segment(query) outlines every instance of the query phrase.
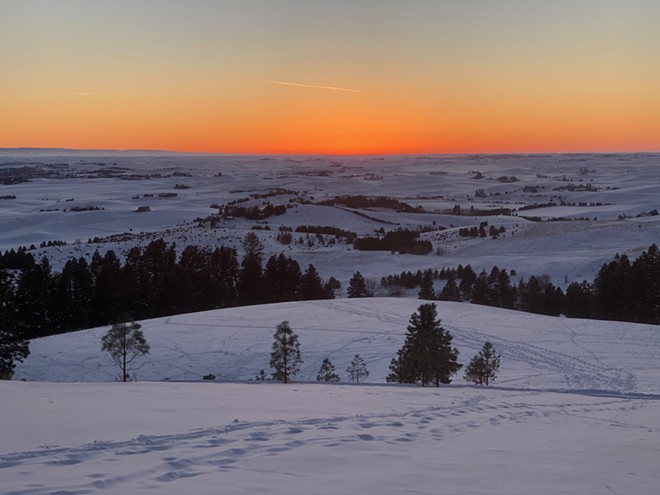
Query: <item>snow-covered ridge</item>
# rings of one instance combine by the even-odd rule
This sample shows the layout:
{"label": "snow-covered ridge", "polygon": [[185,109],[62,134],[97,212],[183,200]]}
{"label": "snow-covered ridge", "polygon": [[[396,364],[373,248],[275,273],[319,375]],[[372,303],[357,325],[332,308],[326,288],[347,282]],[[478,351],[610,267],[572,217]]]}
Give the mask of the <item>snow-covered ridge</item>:
{"label": "snow-covered ridge", "polygon": [[[390,362],[402,344],[409,318],[422,301],[409,299],[368,298],[286,303],[217,310],[142,321],[143,331],[152,348],[137,372],[138,380],[201,380],[204,374],[212,373],[221,381],[244,381],[253,379],[263,367],[267,372],[275,325],[287,320],[300,339],[303,362],[297,381],[313,381],[324,358],[329,357],[345,382],[348,378],[345,371],[352,357],[358,352],[365,360],[370,373],[367,382],[384,384]],[[533,389],[584,389],[626,393],[660,393],[660,373],[657,369],[657,357],[660,353],[660,333],[656,326],[615,322],[548,317],[470,304],[438,302],[438,315],[444,328],[449,330],[460,353],[460,362],[467,363],[488,339],[502,355],[501,373],[494,385]],[[101,338],[108,326],[34,340],[31,344],[32,355],[16,368],[16,379],[56,381],[112,381],[119,373],[109,356],[101,351]],[[458,375],[454,382],[464,383]]]}

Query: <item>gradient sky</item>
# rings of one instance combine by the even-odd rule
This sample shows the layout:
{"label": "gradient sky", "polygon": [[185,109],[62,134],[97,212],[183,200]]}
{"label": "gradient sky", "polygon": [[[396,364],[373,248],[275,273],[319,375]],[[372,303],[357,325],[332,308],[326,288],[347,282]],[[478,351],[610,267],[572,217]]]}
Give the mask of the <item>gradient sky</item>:
{"label": "gradient sky", "polygon": [[242,153],[420,153],[596,151],[660,151],[660,1],[652,0],[193,0],[0,0],[0,147],[49,147],[141,149]]}

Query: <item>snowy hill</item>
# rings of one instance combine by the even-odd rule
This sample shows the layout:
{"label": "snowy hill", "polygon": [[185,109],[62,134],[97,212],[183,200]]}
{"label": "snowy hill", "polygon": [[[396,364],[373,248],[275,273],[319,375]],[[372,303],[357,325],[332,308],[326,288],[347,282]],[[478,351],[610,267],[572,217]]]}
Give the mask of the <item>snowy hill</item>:
{"label": "snowy hill", "polygon": [[[366,360],[369,371],[368,383],[384,383],[390,361],[402,344],[409,318],[422,301],[410,299],[368,298],[276,304],[218,310],[142,321],[143,330],[152,350],[137,373],[138,380],[199,380],[208,373],[214,373],[218,380],[252,380],[262,368],[267,370],[275,326],[286,319],[300,338],[303,362],[298,381],[313,381],[323,358],[329,357],[346,382],[345,370],[356,352]],[[655,326],[613,322],[548,317],[470,304],[438,302],[438,314],[445,329],[449,330],[460,353],[460,362],[466,363],[488,339],[502,355],[502,370],[496,385],[520,388],[585,389],[619,392],[660,393],[660,385],[657,358],[660,354],[660,333]],[[104,327],[34,340],[31,345],[32,355],[15,370],[17,379],[57,381],[111,381],[119,373],[109,356],[101,351],[101,337],[109,328]]]}
{"label": "snowy hill", "polygon": [[[52,382],[16,381],[0,383],[2,494],[12,495],[160,493],[165,494],[268,493],[294,495],[350,493],[397,495],[402,493],[488,495],[579,493],[587,495],[616,494],[649,495],[656,493],[660,475],[656,465],[660,448],[660,334],[657,327],[624,323],[553,318],[467,304],[437,303],[442,325],[452,333],[463,363],[489,339],[502,354],[502,371],[493,388],[469,387],[461,379],[440,388],[382,384],[390,359],[401,344],[409,315],[418,308],[419,300],[375,298],[288,303],[210,311],[141,322],[152,350],[137,375],[143,382],[113,383],[117,370],[99,348],[105,327],[34,340],[32,356],[17,368],[17,378]],[[213,371],[220,379],[248,380],[267,365],[275,325],[286,319],[300,336],[304,365],[298,380],[312,380],[323,358],[330,356],[345,382],[344,369],[355,352],[364,356],[371,374],[366,385],[300,383],[203,383],[200,376]]]}

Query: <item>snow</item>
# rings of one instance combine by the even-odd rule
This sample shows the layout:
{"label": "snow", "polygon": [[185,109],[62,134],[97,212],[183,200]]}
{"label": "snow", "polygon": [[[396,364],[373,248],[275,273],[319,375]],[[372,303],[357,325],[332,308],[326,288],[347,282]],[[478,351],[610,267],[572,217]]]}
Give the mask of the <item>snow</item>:
{"label": "snow", "polygon": [[[402,345],[409,319],[423,301],[403,298],[367,298],[285,303],[224,309],[142,321],[142,330],[152,349],[136,372],[138,380],[201,380],[204,375],[212,373],[220,380],[244,381],[253,379],[262,368],[268,370],[273,335],[277,324],[286,320],[299,337],[303,362],[298,380],[313,381],[324,358],[329,356],[344,381],[349,380],[345,371],[354,355],[358,353],[366,360],[370,373],[367,382],[383,383],[389,371],[390,361]],[[660,384],[655,373],[660,352],[660,332],[652,325],[550,317],[463,303],[437,302],[438,315],[444,328],[452,334],[463,363],[479,351],[485,341],[491,341],[506,363],[497,383],[526,388],[579,389],[623,392],[660,393]],[[101,339],[109,326],[34,340],[31,345],[32,356],[16,368],[16,379],[66,381],[112,381],[119,373],[109,354],[101,352]]]}
{"label": "snow", "polygon": [[[293,206],[283,215],[258,222],[261,227],[269,226],[271,231],[257,231],[269,254],[284,252],[303,265],[314,263],[322,277],[334,276],[345,286],[356,268],[374,280],[401,271],[471,264],[475,270],[490,270],[494,264],[508,270],[514,269],[522,276],[548,274],[554,284],[565,288],[570,282],[593,278],[599,267],[618,252],[636,256],[660,239],[660,216],[636,217],[660,207],[660,154],[392,156],[382,157],[341,156],[333,157],[242,156],[166,153],[48,150],[0,150],[0,169],[4,172],[19,167],[33,167],[59,175],[0,187],[0,197],[14,195],[17,199],[0,199],[0,250],[36,244],[35,257],[48,256],[54,268],[59,270],[69,257],[91,256],[94,251],[113,249],[120,256],[133,246],[162,237],[182,247],[190,243],[209,248],[222,244],[240,248],[240,241],[257,222],[238,219],[220,221],[216,229],[198,227],[194,220],[218,211],[209,207],[281,188],[296,192],[249,200],[241,205],[259,205],[266,200],[281,205],[296,196],[315,202],[341,195],[389,196],[429,211],[419,214],[370,209],[356,211],[391,224],[371,220],[341,208],[308,204]],[[331,246],[281,245],[275,239],[279,226],[330,225],[370,236],[378,229],[446,227],[446,231],[423,234],[434,243],[434,253],[424,256],[392,256],[388,253],[356,252],[343,243]],[[559,196],[572,205],[518,211],[516,216],[448,216],[444,212],[458,203],[464,209],[516,208],[559,201]],[[478,225],[483,221],[508,229],[496,239],[466,239],[458,236],[457,227]],[[87,239],[129,232],[132,238],[89,245]],[[581,221],[530,222],[521,216],[589,218]],[[39,249],[39,243],[50,240],[66,240],[69,245]],[[81,212],[63,211],[72,207],[100,206],[104,210]],[[597,191],[567,191],[565,187],[592,184]],[[500,183],[498,177],[516,175],[518,182]],[[176,192],[177,197],[159,198],[159,193]],[[139,206],[149,206],[152,212],[135,213]],[[484,188],[485,198],[475,197],[475,190]],[[98,177],[115,169],[115,177]],[[189,189],[175,189],[176,184],[185,184]],[[478,170],[485,178],[473,179]]]}
{"label": "snow", "polygon": [[[492,388],[472,387],[458,376],[450,386],[430,388],[384,384],[390,361],[403,341],[408,319],[421,302],[410,297],[285,303],[202,312],[140,322],[152,349],[135,372],[139,382],[117,383],[118,370],[100,344],[107,327],[33,340],[31,357],[17,367],[15,381],[0,383],[0,495],[171,493],[373,494],[656,494],[660,480],[660,334],[657,326],[548,317],[468,304],[437,302],[441,324],[451,332],[464,364],[489,340],[502,355],[502,369]],[[59,176],[0,186],[0,205],[0,250],[59,239],[69,245],[33,250],[37,258],[47,254],[56,270],[70,257],[113,249],[120,255],[159,236],[178,245],[236,246],[255,223],[238,219],[222,221],[217,229],[198,228],[194,219],[212,214],[210,206],[285,187],[315,201],[348,194],[385,195],[428,209],[430,213],[408,214],[384,210],[357,210],[392,226],[335,207],[301,204],[260,224],[272,230],[257,230],[269,255],[283,251],[304,266],[313,262],[323,277],[335,276],[345,286],[356,269],[373,279],[403,271],[471,264],[477,271],[497,266],[518,271],[518,277],[545,274],[560,286],[592,276],[618,252],[634,257],[660,239],[660,217],[636,215],[659,208],[660,191],[659,154],[352,157],[258,157],[142,152],[43,150],[0,150],[0,172],[26,166],[58,171]],[[343,243],[330,246],[281,245],[274,240],[279,226],[332,225],[368,236],[378,229],[444,226],[446,230],[423,234],[443,255],[417,256],[354,251]],[[267,369],[274,326],[286,319],[300,338],[303,366],[293,385],[253,382],[260,369]],[[518,214],[543,217],[586,217],[599,220],[534,223],[517,216],[475,217],[445,215],[457,203],[464,209],[521,206],[554,202],[559,194],[574,206],[534,208]],[[457,227],[477,225],[483,221],[508,229],[499,239],[459,238]],[[345,370],[356,352],[364,358],[371,374],[363,385],[348,384]],[[332,386],[312,383],[324,357],[330,357],[343,382]],[[132,235],[121,241],[87,244],[87,238],[127,232]],[[125,177],[91,177],[112,167],[124,167]],[[598,192],[556,190],[592,182]],[[100,206],[104,210],[81,212],[63,211],[72,207]],[[284,194],[266,199],[279,204],[293,196]],[[503,176],[516,175],[518,183],[497,182]],[[160,192],[178,192],[175,198],[157,198]],[[476,188],[484,188],[487,198],[474,198]],[[150,206],[152,212],[136,214],[138,206]],[[214,382],[201,381],[208,372],[217,376]],[[191,188],[174,190],[179,182]]]}
{"label": "snow", "polygon": [[[422,301],[407,299],[372,298],[278,304],[203,312],[140,322],[152,349],[137,374],[141,381],[127,384],[112,381],[118,370],[99,347],[105,327],[34,340],[32,356],[17,368],[17,378],[31,381],[0,382],[1,414],[0,474],[5,494],[191,492],[196,494],[265,492],[278,494],[403,493],[512,494],[601,493],[656,494],[660,445],[660,333],[650,325],[546,317],[461,303],[437,303],[442,325],[452,333],[463,364],[489,339],[502,355],[502,368],[493,388],[466,386],[459,376],[451,386],[425,388],[383,384],[389,362],[402,342],[408,319]],[[262,368],[266,369],[275,325],[286,318],[300,338],[304,367],[294,384],[247,382]],[[345,383],[348,363],[356,352],[363,356],[371,373],[366,384],[311,384],[323,358],[329,356]],[[216,373],[217,382],[201,382],[202,374]]]}
{"label": "snow", "polygon": [[655,494],[660,476],[657,469],[660,426],[657,397],[653,399],[467,387],[427,388],[386,386],[163,383],[148,382],[123,384],[1,383],[3,398],[3,447],[0,461],[4,494],[99,493],[117,494],[154,492],[163,494],[264,493],[285,494],[398,493],[512,494],[601,493]]}

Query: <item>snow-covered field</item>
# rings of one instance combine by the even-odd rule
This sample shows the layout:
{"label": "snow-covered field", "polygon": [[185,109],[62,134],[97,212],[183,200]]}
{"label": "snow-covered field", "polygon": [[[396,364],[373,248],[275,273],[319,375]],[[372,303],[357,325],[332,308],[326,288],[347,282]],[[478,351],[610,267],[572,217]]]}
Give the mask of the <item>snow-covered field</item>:
{"label": "snow-covered field", "polygon": [[2,453],[0,457],[0,491],[4,494],[220,494],[326,494],[349,493],[372,494],[559,494],[655,494],[659,483],[660,418],[657,398],[635,398],[532,391],[461,388],[418,388],[385,386],[162,383],[103,384],[21,383],[2,383]]}
{"label": "snow-covered field", "polygon": [[[335,276],[344,286],[356,269],[377,282],[382,276],[409,270],[470,264],[478,271],[496,266],[517,271],[520,276],[549,275],[555,285],[565,286],[573,280],[591,279],[603,263],[610,261],[617,252],[636,257],[652,243],[660,241],[660,216],[639,216],[660,208],[660,154],[567,155],[365,156],[316,157],[200,155],[169,153],[45,150],[0,150],[0,177],[33,171],[37,177],[28,182],[0,185],[0,199],[0,211],[0,250],[35,245],[34,256],[47,255],[57,269],[71,256],[90,256],[96,249],[124,254],[130,247],[161,237],[182,247],[188,244],[213,247],[222,244],[241,248],[240,241],[254,226],[271,229],[255,231],[265,244],[267,254],[285,252],[304,266],[312,262],[324,278]],[[377,229],[416,228],[440,229],[421,235],[434,244],[434,252],[426,256],[393,256],[385,252],[360,252],[343,243],[330,246],[299,244],[284,246],[275,240],[278,228],[303,225],[329,225],[371,236]],[[239,206],[258,206],[266,202],[290,205],[286,214],[256,221],[233,218],[218,221],[217,228],[201,227],[194,220],[218,212],[211,204],[224,205],[237,200]],[[314,204],[341,195],[387,196],[425,209],[426,213],[404,213],[383,209],[361,209],[356,211]],[[507,230],[495,240],[458,237],[458,227],[478,225],[484,221]],[[514,209],[513,216],[457,216],[445,214],[457,204],[464,210],[502,208]],[[39,249],[41,241],[65,240],[68,245]],[[540,223],[527,220],[522,216],[556,220]],[[94,211],[70,211],[74,208],[100,207]],[[121,233],[128,234],[120,240],[104,238]],[[149,206],[151,211],[137,214],[136,209]],[[88,245],[87,241],[96,237],[105,241]],[[502,183],[501,179],[513,177],[516,181]],[[556,221],[560,218],[589,220]],[[538,207],[553,202],[555,207]],[[172,192],[174,197],[159,197]]]}
{"label": "snow-covered field", "polygon": [[[461,303],[438,303],[438,314],[460,352],[463,364],[489,339],[502,354],[502,369],[493,389],[468,386],[459,376],[451,386],[432,388],[384,385],[387,366],[402,342],[408,318],[420,302],[412,299],[377,298],[289,303],[212,311],[141,322],[152,350],[137,373],[141,382],[124,384],[111,382],[118,370],[100,348],[104,327],[32,341],[33,356],[17,368],[17,378],[52,381],[0,382],[2,426],[0,473],[3,494],[95,493],[275,493],[316,494],[355,493],[557,494],[655,494],[660,480],[660,365],[660,331],[649,325],[545,317]],[[286,318],[299,336],[304,364],[296,384],[246,383],[267,365],[275,325]],[[313,379],[322,359],[329,355],[345,383],[347,363],[356,352],[363,356],[371,373],[365,385],[300,383]],[[216,373],[216,382],[200,383],[202,374]],[[220,379],[244,380],[240,383],[216,383]],[[105,383],[75,383],[81,380],[98,380]]]}
{"label": "snow-covered field", "polygon": [[[493,388],[471,387],[457,376],[453,384],[439,389],[385,385],[389,363],[402,343],[408,319],[421,302],[409,297],[277,304],[219,310],[140,322],[152,349],[136,372],[138,383],[115,383],[118,370],[100,348],[105,327],[35,340],[31,344],[32,355],[16,369],[16,381],[0,383],[0,495],[173,493],[376,494],[657,494],[660,481],[660,333],[657,326],[548,317],[459,303],[438,303],[438,314],[466,364],[488,339],[502,355],[502,368]],[[284,251],[302,264],[314,263],[323,277],[336,276],[344,286],[356,269],[373,279],[407,270],[448,267],[469,263],[477,270],[497,265],[525,276],[547,274],[557,286],[592,277],[617,252],[634,257],[660,239],[660,216],[646,215],[660,206],[660,158],[659,154],[378,157],[256,157],[162,153],[0,150],[0,179],[36,170],[32,181],[0,185],[0,250],[35,244],[34,256],[47,255],[57,270],[68,258],[113,249],[120,255],[131,247],[161,237],[181,245],[240,245],[240,239],[256,225],[268,255]],[[274,239],[279,226],[330,225],[368,236],[377,229],[446,227],[422,235],[434,244],[433,254],[418,256],[355,251],[346,245],[281,245]],[[303,364],[296,383],[284,385],[251,381],[262,367],[267,371],[274,326],[287,319],[300,338]],[[209,205],[244,199],[253,194],[269,194],[268,198],[251,198],[240,205],[294,202],[286,214],[257,222],[232,218],[221,220],[217,228],[199,227],[194,219],[216,212]],[[347,194],[391,197],[426,209],[426,214],[373,209],[357,211],[312,203]],[[483,222],[507,228],[496,240],[459,238],[457,228]],[[365,384],[347,384],[346,367],[357,352],[365,359],[370,374]],[[311,384],[324,357],[330,357],[342,378],[341,385]],[[457,203],[463,210],[532,207],[507,216],[455,216],[446,214]],[[90,244],[86,240],[121,233],[125,238]],[[66,246],[39,248],[41,241],[66,240]],[[523,219],[524,214],[554,221],[540,222]],[[208,372],[217,376],[215,382],[201,382]],[[71,207],[99,207],[90,211],[71,211]],[[150,212],[136,213],[139,206],[149,206]],[[590,220],[559,221],[560,217]]]}

